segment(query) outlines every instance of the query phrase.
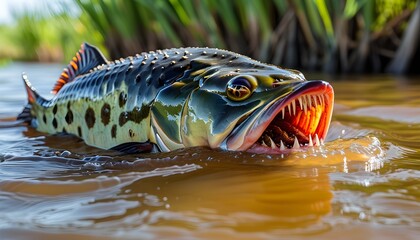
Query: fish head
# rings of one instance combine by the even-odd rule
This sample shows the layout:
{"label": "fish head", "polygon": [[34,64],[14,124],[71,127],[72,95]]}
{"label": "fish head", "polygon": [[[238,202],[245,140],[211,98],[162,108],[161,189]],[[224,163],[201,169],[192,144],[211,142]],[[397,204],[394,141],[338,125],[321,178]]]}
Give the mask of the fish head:
{"label": "fish head", "polygon": [[181,137],[186,147],[193,146],[208,146],[233,151],[247,151],[259,153],[281,153],[291,148],[299,146],[314,145],[326,137],[332,114],[334,95],[331,85],[323,81],[307,81],[301,72],[294,70],[284,69],[273,66],[264,65],[259,67],[254,64],[249,68],[223,67],[225,68],[209,68],[197,76],[199,84],[190,94],[184,106],[181,122]]}

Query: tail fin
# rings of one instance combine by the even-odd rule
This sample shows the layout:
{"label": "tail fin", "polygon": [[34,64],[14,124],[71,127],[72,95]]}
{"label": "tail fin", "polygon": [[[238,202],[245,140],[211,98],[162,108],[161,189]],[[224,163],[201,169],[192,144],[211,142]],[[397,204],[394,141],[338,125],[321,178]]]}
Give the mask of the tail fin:
{"label": "tail fin", "polygon": [[17,120],[21,120],[25,122],[30,123],[33,118],[32,114],[31,113],[32,105],[38,100],[36,99],[40,99],[44,100],[36,91],[32,86],[28,79],[27,75],[24,73],[22,73],[22,78],[24,82],[25,88],[27,92],[28,98],[28,103],[23,110],[17,117]]}

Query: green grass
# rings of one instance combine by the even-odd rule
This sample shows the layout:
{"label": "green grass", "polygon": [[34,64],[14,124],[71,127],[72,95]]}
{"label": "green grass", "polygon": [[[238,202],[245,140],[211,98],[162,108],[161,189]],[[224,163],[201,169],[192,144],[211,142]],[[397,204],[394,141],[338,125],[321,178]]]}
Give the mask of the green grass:
{"label": "green grass", "polygon": [[[73,0],[73,5],[79,8],[78,16],[66,14],[68,7],[62,3],[63,11],[51,15],[28,11],[18,14],[16,32],[10,35],[13,39],[10,44],[15,46],[20,58],[38,60],[61,59],[68,61],[82,41],[87,41],[107,49],[111,58],[118,58],[144,51],[165,48],[188,46],[202,46],[223,48],[244,54],[262,61],[292,68],[319,70],[325,70],[331,72],[378,72],[385,71],[399,48],[411,15],[418,4],[416,0],[256,0],[197,0]],[[5,54],[0,46],[0,55]]]}
{"label": "green grass", "polygon": [[74,55],[82,42],[87,41],[100,46],[106,52],[102,35],[95,30],[91,30],[92,26],[85,26],[80,19],[88,17],[83,14],[79,19],[74,16],[70,16],[65,13],[56,14],[52,14],[48,12],[41,12],[38,10],[29,10],[27,9],[22,11],[13,13],[15,20],[13,24],[0,26],[0,40],[2,44],[0,46],[0,59],[9,59],[23,61],[41,61],[45,62],[58,61],[63,61],[68,62]]}

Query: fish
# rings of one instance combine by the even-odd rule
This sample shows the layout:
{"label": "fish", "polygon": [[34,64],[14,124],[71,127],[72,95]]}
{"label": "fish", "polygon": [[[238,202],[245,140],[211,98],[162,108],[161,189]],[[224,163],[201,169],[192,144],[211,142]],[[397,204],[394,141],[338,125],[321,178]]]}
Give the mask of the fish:
{"label": "fish", "polygon": [[146,52],[112,61],[108,61],[97,47],[84,42],[61,74],[52,90],[53,96],[48,100],[39,95],[24,72],[22,77],[28,97],[27,104],[17,118],[40,132],[51,134],[70,134],[81,138],[88,145],[103,149],[110,149],[128,153],[167,152],[182,148],[201,147],[231,151],[245,151],[257,153],[280,154],[290,150],[320,145],[325,140],[331,120],[334,101],[334,92],[330,83],[320,80],[307,80],[300,71],[263,63],[230,51],[212,48],[176,48]]}

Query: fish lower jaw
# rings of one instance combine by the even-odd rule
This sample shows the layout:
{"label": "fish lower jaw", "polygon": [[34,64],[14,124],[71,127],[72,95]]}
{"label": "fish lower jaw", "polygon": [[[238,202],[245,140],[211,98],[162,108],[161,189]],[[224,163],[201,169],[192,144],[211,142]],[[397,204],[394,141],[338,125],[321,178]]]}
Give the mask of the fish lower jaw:
{"label": "fish lower jaw", "polygon": [[[265,138],[265,140],[260,143],[254,143],[254,145],[249,149],[246,151],[253,153],[277,154],[281,154],[286,153],[293,151],[298,151],[305,150],[308,148],[315,147],[324,146],[324,141],[321,137],[320,139],[316,133],[314,138],[313,139],[311,135],[308,136],[309,141],[307,142],[299,142],[298,138],[296,138],[295,136],[293,145],[285,145],[283,141],[281,139],[279,143],[275,143],[273,139],[269,136]],[[265,142],[268,141],[268,143]]]}

